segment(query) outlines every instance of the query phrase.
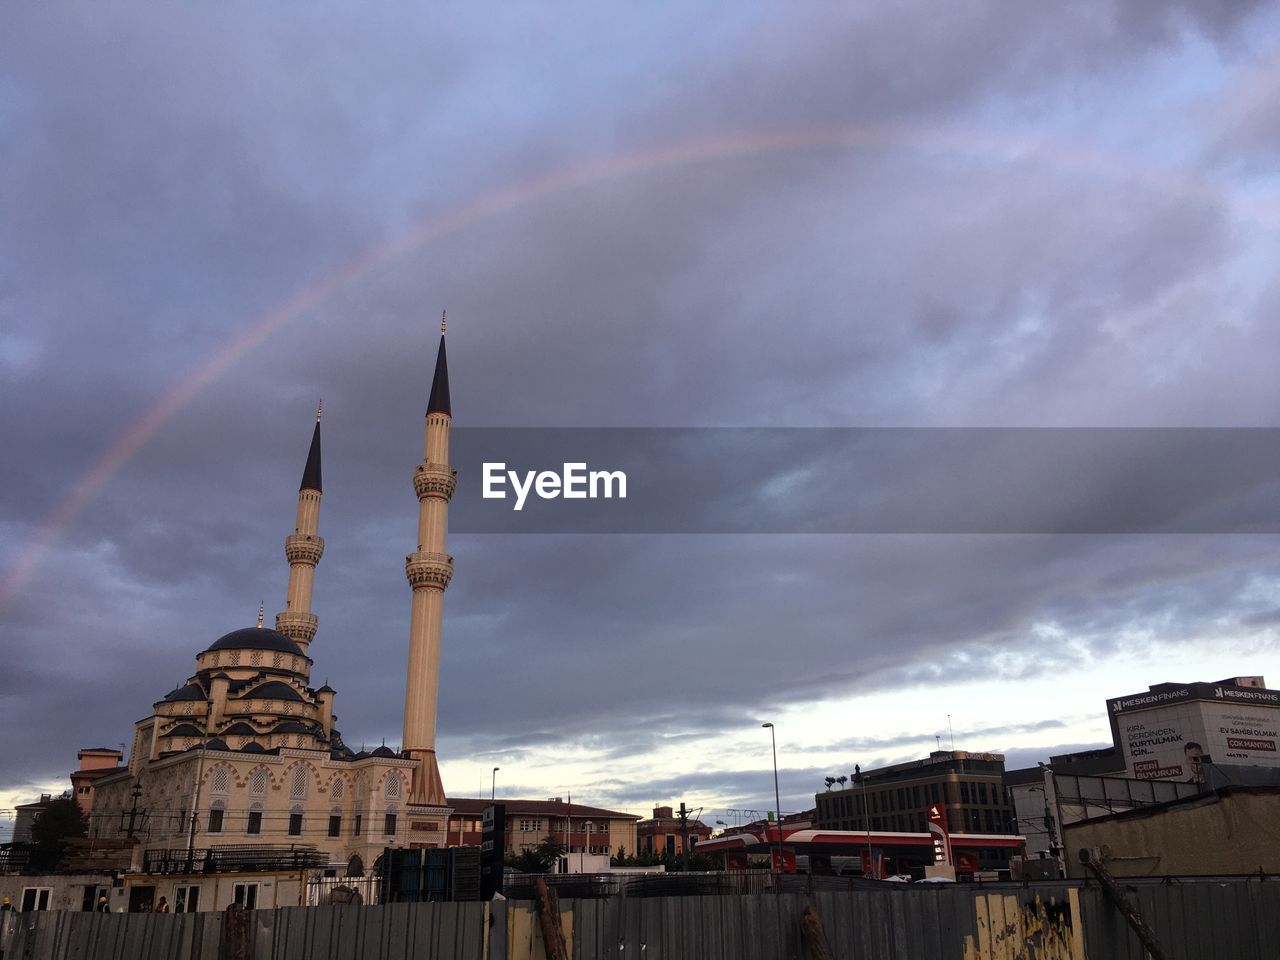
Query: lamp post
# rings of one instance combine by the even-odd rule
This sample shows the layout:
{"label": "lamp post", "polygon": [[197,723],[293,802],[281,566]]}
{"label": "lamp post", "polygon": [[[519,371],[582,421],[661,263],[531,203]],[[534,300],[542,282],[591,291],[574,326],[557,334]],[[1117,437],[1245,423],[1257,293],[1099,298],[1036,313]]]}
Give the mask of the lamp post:
{"label": "lamp post", "polygon": [[580,850],[580,874],[585,873],[585,857],[586,849],[590,842],[590,836],[594,825],[592,821],[588,820],[584,824],[584,831],[585,833],[583,846]]}
{"label": "lamp post", "polygon": [[501,768],[496,766],[492,769],[491,782],[491,803],[494,801],[496,788],[496,774]]}
{"label": "lamp post", "polygon": [[773,761],[773,771],[775,791],[775,817],[778,840],[777,844],[778,852],[778,871],[782,873],[784,864],[783,857],[781,815],[776,753],[776,732],[773,722],[764,722],[761,727],[770,729]]}
{"label": "lamp post", "polygon": [[861,785],[861,797],[862,801],[864,825],[867,836],[867,855],[863,870],[864,877],[869,875],[868,872],[871,868],[872,852],[872,845],[868,806],[866,801],[865,782],[860,770],[860,765],[855,764],[854,780]]}

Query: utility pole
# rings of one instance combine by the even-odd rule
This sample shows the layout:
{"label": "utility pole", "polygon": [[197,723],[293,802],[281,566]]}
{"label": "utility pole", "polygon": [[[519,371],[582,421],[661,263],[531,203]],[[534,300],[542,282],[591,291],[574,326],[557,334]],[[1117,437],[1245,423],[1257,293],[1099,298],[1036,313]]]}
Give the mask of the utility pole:
{"label": "utility pole", "polygon": [[685,803],[681,801],[678,813],[682,842],[682,855],[683,869],[686,874],[689,870],[689,849],[688,826],[689,812],[686,807]]}
{"label": "utility pole", "polygon": [[126,813],[121,811],[121,828],[126,834],[127,839],[131,840],[135,839],[137,828],[140,824],[139,821],[145,821],[146,813],[145,807],[141,812],[138,808],[138,802],[142,794],[142,790],[139,777],[131,791],[132,803],[131,807],[127,814],[128,818],[127,828],[125,824]]}

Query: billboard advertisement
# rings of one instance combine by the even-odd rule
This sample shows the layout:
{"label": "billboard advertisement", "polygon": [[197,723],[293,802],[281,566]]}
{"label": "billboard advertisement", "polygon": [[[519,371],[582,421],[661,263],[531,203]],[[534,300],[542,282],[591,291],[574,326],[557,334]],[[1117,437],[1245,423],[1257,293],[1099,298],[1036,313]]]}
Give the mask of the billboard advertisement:
{"label": "billboard advertisement", "polygon": [[1205,783],[1204,756],[1210,756],[1214,764],[1280,766],[1280,692],[1220,684],[1197,683],[1184,685],[1171,685],[1142,694],[1108,701],[1114,739],[1131,778]]}

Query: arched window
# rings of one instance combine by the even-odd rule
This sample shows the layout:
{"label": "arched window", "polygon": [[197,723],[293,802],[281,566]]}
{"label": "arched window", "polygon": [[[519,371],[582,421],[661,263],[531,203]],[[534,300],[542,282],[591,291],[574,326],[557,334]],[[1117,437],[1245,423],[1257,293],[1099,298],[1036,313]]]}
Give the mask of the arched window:
{"label": "arched window", "polygon": [[224,795],[228,793],[230,788],[230,771],[225,766],[218,766],[214,771],[211,783],[212,793]]}
{"label": "arched window", "polygon": [[348,862],[346,874],[347,877],[364,877],[364,869],[363,862],[359,854],[353,854]]}
{"label": "arched window", "polygon": [[399,800],[402,794],[402,782],[399,774],[395,772],[391,772],[387,777],[384,788],[384,796],[389,800]]}
{"label": "arched window", "polygon": [[290,788],[290,798],[297,799],[305,798],[307,794],[307,770],[304,765],[300,764],[293,769]]}
{"label": "arched window", "polygon": [[249,791],[251,796],[265,796],[268,783],[268,773],[265,768],[257,767],[251,773],[249,779]]}
{"label": "arched window", "polygon": [[216,799],[211,803],[208,817],[207,828],[207,833],[212,834],[219,834],[222,832],[225,812],[226,808],[226,802],[221,799]]}
{"label": "arched window", "polygon": [[245,830],[246,834],[251,835],[257,835],[262,832],[263,802],[259,801],[254,801],[250,805],[247,815]]}
{"label": "arched window", "polygon": [[345,789],[345,782],[341,776],[337,776],[331,781],[329,793],[332,799],[336,801],[340,801],[344,799]]}

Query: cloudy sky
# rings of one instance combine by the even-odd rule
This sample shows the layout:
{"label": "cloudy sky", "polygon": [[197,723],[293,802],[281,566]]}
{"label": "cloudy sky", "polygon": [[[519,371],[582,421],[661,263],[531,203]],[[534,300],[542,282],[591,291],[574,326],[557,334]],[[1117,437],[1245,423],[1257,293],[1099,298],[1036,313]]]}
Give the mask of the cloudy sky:
{"label": "cloudy sky", "polygon": [[[409,609],[402,559],[416,544],[412,486],[441,310],[447,307],[455,424],[460,427],[1280,427],[1280,340],[1277,9],[1251,3],[973,3],[541,5],[6,4],[0,25],[0,808],[64,786],[78,747],[118,744],[215,638],[282,608],[287,571],[283,555],[317,398],[324,397],[324,558],[317,572],[314,680],[336,686],[340,728],[351,745],[399,744]],[[638,812],[682,799],[709,819],[773,807],[770,743],[761,721],[775,721],[784,810],[808,807],[824,776],[922,755],[938,745],[1006,752],[1014,765],[1108,739],[1103,700],[1162,682],[1260,673],[1280,687],[1280,543],[1268,533],[1195,534],[454,534],[455,578],[447,596],[439,723],[445,785],[453,796],[486,792],[495,765],[501,794],[574,799]],[[1062,490],[1019,489],[1052,509]],[[669,470],[670,498],[693,478]]]}

